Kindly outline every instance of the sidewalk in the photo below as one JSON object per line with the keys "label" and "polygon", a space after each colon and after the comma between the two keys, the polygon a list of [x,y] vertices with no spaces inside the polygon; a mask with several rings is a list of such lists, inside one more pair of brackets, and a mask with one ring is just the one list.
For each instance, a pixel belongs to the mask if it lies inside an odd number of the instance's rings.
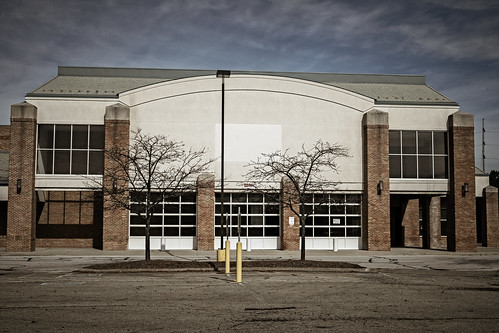
{"label": "sidewalk", "polygon": [[[455,270],[476,270],[499,271],[499,248],[489,248],[479,247],[477,252],[469,253],[459,253],[440,250],[432,250],[413,248],[394,248],[390,251],[340,250],[336,252],[329,250],[307,250],[306,255],[307,260],[320,260],[346,262],[354,263],[369,269],[412,269]],[[28,258],[65,258],[69,260],[78,258],[78,261],[87,261],[92,263],[121,260],[143,260],[145,250],[105,251],[90,248],[86,249],[68,248],[39,248],[32,252],[6,252],[4,248],[0,248],[0,261],[8,261],[12,259],[21,257]],[[152,250],[151,259],[199,261],[216,261],[216,251],[178,250],[170,250],[166,251]],[[262,250],[254,250],[249,252],[243,250],[243,260],[298,260],[300,256],[300,251]],[[235,251],[231,251],[231,260],[235,260]]]}

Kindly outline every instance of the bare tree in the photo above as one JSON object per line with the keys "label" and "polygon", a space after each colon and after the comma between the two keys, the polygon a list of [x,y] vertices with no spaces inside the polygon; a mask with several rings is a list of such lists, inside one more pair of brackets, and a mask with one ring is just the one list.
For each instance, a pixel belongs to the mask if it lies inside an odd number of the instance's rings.
{"label": "bare tree", "polygon": [[[106,156],[110,161],[109,166],[104,169],[102,188],[110,206],[116,208],[124,208],[138,216],[145,225],[145,261],[150,260],[150,232],[151,220],[160,207],[163,201],[176,197],[184,193],[195,191],[195,177],[206,170],[213,160],[207,160],[203,157],[207,151],[204,147],[198,150],[191,149],[187,150],[184,143],[171,140],[162,135],[146,135],[139,130],[134,133],[129,147],[114,147],[104,152]],[[103,184],[112,184],[107,186]]]}
{"label": "bare tree", "polygon": [[279,150],[268,154],[264,153],[256,161],[252,161],[247,165],[250,169],[245,176],[246,180],[255,186],[257,190],[265,191],[269,189],[268,184],[274,183],[282,179],[290,186],[284,186],[279,199],[281,205],[289,208],[296,216],[300,222],[301,246],[301,260],[305,260],[305,220],[314,213],[313,207],[307,210],[305,204],[310,201],[311,194],[334,190],[339,183],[327,177],[327,173],[339,173],[339,167],[337,161],[337,157],[349,157],[347,148],[337,144],[330,144],[319,139],[311,149],[306,149],[304,144],[296,155],[291,155],[289,149],[284,151]]}

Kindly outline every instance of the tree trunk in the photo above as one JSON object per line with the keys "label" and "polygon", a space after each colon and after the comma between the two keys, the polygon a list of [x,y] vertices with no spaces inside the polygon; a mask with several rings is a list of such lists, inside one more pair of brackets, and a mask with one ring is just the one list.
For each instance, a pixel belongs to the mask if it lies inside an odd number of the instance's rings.
{"label": "tree trunk", "polygon": [[145,233],[145,259],[146,261],[150,261],[150,221],[148,220],[146,224]]}
{"label": "tree trunk", "polygon": [[301,240],[301,252],[300,250],[301,255],[300,259],[302,260],[306,260],[305,235],[305,218],[304,220],[301,216],[300,218],[300,222]]}

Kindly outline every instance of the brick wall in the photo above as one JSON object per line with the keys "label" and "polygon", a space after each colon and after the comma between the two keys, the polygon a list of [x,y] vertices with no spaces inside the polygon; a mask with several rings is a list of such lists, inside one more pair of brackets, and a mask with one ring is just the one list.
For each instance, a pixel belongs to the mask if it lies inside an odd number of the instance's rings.
{"label": "brick wall", "polygon": [[0,125],[0,151],[7,151],[9,150],[10,142],[10,126],[8,125]]}
{"label": "brick wall", "polygon": [[434,196],[429,199],[429,238],[430,236],[429,243],[429,248],[434,249],[438,249],[442,248],[441,225],[441,207],[440,203],[441,201],[439,196]]}
{"label": "brick wall", "polygon": [[[477,251],[476,226],[475,176],[474,153],[474,120],[472,115],[461,112],[458,112],[449,116],[449,162],[450,168],[449,172],[450,190],[448,201],[448,228],[447,247],[449,251],[464,252],[472,252]],[[463,188],[464,184],[468,184],[469,193],[463,193]]]}
{"label": "brick wall", "polygon": [[[36,219],[34,181],[35,183],[35,165],[37,114],[36,107],[28,103],[21,103],[11,106],[11,124],[10,129],[11,133],[10,148],[9,173],[9,184],[8,195],[9,199],[8,210],[8,218],[6,248],[7,251],[33,251],[35,248],[35,228]],[[17,187],[18,181],[20,181],[21,189],[19,194]]]}
{"label": "brick wall", "polygon": [[[104,194],[103,211],[102,246],[104,250],[125,250],[128,246],[128,219],[129,213],[127,209],[121,208],[117,208],[111,203],[109,195]],[[130,138],[130,112],[129,108],[119,104],[106,107],[105,124],[105,150],[108,151],[114,147],[128,147]],[[115,163],[105,154],[104,163],[104,169],[113,168]],[[118,178],[122,179],[117,182],[117,186],[121,189],[128,189],[128,183],[123,176]],[[104,176],[103,184],[105,188],[111,189],[113,185],[113,179]]]}
{"label": "brick wall", "polygon": [[[300,222],[299,217],[294,214],[289,206],[281,204],[281,244],[282,250],[291,250],[295,251],[300,249]],[[296,190],[294,188],[291,181],[286,178],[282,178],[281,183],[281,190],[282,202],[289,202],[289,195],[293,196]],[[290,227],[289,221],[290,217],[294,218],[294,225]],[[295,201],[294,205],[296,205],[294,209],[298,211],[299,203]]]}
{"label": "brick wall", "polygon": [[402,222],[404,233],[404,246],[409,247],[422,247],[422,240],[419,234],[419,199],[415,198],[411,198],[404,201],[402,208],[403,215]]}
{"label": "brick wall", "polygon": [[[366,112],[363,119],[363,194],[362,235],[363,249],[383,251],[390,250],[390,210],[389,167],[389,145],[388,114],[377,110]],[[378,193],[378,184],[383,180],[384,190]]]}
{"label": "brick wall", "polygon": [[483,220],[482,227],[482,245],[488,247],[499,247],[499,224],[498,193],[498,189],[493,186],[488,186],[483,189],[484,207],[482,219]]}
{"label": "brick wall", "polygon": [[215,246],[214,241],[214,218],[215,196],[214,194],[215,178],[212,174],[201,174],[197,180],[197,249],[203,251],[213,250]]}

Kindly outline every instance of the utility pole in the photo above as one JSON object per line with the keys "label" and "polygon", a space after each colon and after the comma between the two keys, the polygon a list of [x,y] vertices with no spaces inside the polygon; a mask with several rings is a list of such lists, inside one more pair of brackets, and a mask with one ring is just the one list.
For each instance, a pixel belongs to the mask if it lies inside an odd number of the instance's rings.
{"label": "utility pole", "polygon": [[484,118],[482,118],[482,168],[484,172],[486,172],[485,169],[485,133],[484,122]]}

